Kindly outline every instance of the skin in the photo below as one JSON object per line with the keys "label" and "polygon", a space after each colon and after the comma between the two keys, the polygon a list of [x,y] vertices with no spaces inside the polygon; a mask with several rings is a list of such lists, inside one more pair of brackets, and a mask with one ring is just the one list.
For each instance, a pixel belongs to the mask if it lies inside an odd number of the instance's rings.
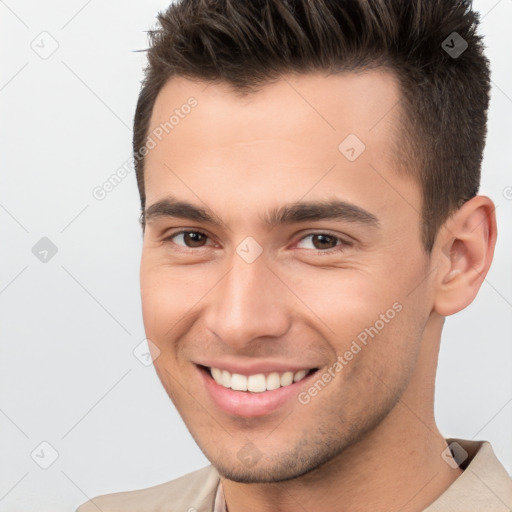
{"label": "skin", "polygon": [[[211,210],[223,225],[164,215],[147,217],[140,273],[145,334],[155,345],[155,368],[162,383],[200,448],[221,474],[228,511],[364,510],[417,511],[432,503],[461,473],[440,457],[447,445],[436,426],[433,410],[435,372],[444,317],[463,309],[473,300],[491,263],[496,234],[493,203],[486,197],[476,196],[449,218],[439,232],[431,254],[426,254],[421,241],[421,191],[416,180],[397,171],[395,148],[400,144],[399,90],[393,75],[384,69],[330,76],[315,74],[284,77],[247,96],[234,93],[226,84],[207,84],[178,77],[170,80],[158,95],[151,120],[150,133],[193,95],[199,104],[146,155],[146,209],[170,196]],[[402,308],[307,405],[294,398],[268,415],[250,418],[224,413],[210,399],[197,365],[209,358],[230,362],[277,361],[326,373],[366,327],[371,326],[397,302]],[[268,211],[299,201],[324,201],[338,199],[360,207],[378,219],[378,227],[346,220],[328,219],[269,226],[261,220]],[[355,161],[349,161],[337,148],[348,134],[355,134],[367,146]],[[236,253],[237,246],[250,235],[264,251],[250,264]],[[236,454],[248,444],[260,459],[249,467]],[[206,234],[192,239],[176,234],[184,228]],[[307,392],[312,382],[296,389]]]}

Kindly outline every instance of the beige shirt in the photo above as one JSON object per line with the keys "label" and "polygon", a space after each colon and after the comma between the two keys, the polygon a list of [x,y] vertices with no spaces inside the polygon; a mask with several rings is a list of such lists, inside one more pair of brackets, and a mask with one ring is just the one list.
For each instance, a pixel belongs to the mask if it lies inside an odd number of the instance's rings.
{"label": "beige shirt", "polygon": [[[212,465],[172,481],[142,490],[124,492],[100,496],[82,505],[77,512],[156,512],[227,512],[219,475]],[[447,443],[457,442],[467,453],[467,459],[460,465],[464,472],[436,501],[428,506],[423,512],[510,512],[512,508],[512,479],[496,457],[490,444],[485,441],[468,441],[457,439],[447,439]]]}

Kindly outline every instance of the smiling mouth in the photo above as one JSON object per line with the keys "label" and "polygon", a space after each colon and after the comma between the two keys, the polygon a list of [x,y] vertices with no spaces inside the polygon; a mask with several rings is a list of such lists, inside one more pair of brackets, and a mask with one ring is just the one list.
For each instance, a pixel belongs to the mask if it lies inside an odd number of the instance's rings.
{"label": "smiling mouth", "polygon": [[302,380],[318,370],[317,368],[298,370],[300,371],[271,372],[267,374],[261,373],[247,376],[212,367],[201,366],[201,369],[207,373],[218,385],[231,390],[252,393],[261,393],[266,391],[270,391],[289,386]]}

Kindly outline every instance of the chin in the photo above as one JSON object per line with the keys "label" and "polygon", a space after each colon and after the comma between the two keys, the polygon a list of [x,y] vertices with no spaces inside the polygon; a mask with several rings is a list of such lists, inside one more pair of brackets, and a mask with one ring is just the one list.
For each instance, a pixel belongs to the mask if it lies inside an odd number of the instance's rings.
{"label": "chin", "polygon": [[343,451],[343,447],[338,447],[337,451],[331,449],[324,453],[318,451],[312,455],[306,455],[303,453],[297,453],[282,455],[270,459],[263,457],[261,461],[256,462],[253,467],[244,467],[242,463],[236,457],[233,461],[228,461],[224,458],[220,460],[210,460],[212,464],[222,476],[232,481],[240,483],[257,484],[276,483],[293,480],[303,476],[314,472],[337,456]]}
{"label": "chin", "polygon": [[227,468],[225,464],[220,465],[222,466],[215,466],[220,475],[231,481],[248,484],[260,484],[277,483],[295,479],[309,472],[309,470],[297,470],[291,471],[284,470],[281,468],[259,468],[258,470],[254,469]]}

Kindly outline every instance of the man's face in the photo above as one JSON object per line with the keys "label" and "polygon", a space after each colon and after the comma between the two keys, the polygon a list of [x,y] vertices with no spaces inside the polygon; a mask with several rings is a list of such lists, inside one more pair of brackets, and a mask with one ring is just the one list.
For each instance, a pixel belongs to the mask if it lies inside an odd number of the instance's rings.
{"label": "man's face", "polygon": [[[433,302],[428,278],[429,262],[420,242],[421,192],[416,182],[397,172],[396,154],[399,90],[391,74],[376,70],[357,74],[288,76],[245,97],[235,93],[224,84],[208,86],[178,77],[169,81],[156,100],[149,133],[157,143],[146,157],[145,185],[147,213],[141,269],[141,291],[146,335],[160,352],[154,363],[160,379],[200,448],[223,475],[238,481],[278,481],[301,475],[332,459],[383,422],[404,392],[408,391],[422,361],[417,356]],[[198,209],[209,213],[209,219],[193,213]],[[176,203],[190,203],[191,208],[176,207]]]}

